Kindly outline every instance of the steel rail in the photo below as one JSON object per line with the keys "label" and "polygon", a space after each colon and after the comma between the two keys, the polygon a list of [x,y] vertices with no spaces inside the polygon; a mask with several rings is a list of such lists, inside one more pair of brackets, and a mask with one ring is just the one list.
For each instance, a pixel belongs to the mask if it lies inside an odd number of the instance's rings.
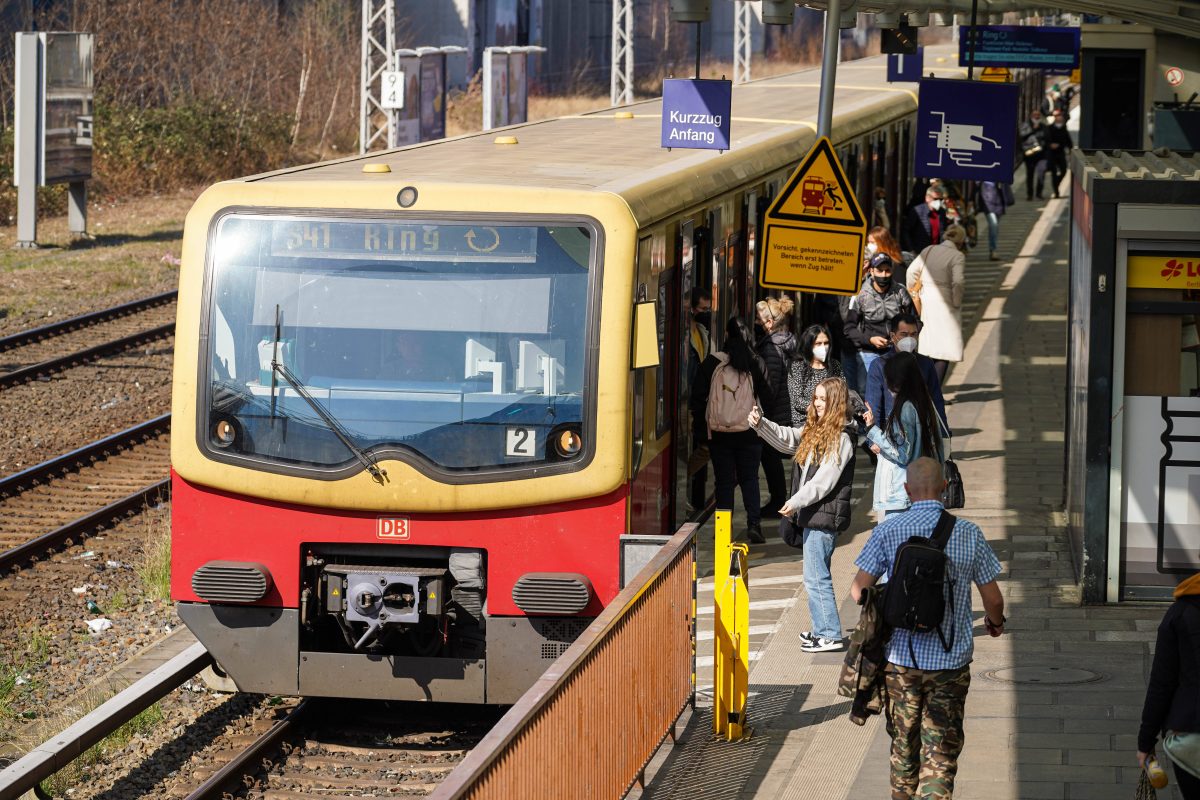
{"label": "steel rail", "polygon": [[75,471],[79,466],[167,431],[172,416],[168,413],[69,452],[0,479],[0,498],[13,495],[22,489],[36,484],[49,478]]}
{"label": "steel rail", "polygon": [[177,300],[178,290],[167,292],[133,301],[98,311],[84,314],[6,336],[0,338],[0,353],[94,325],[127,316]]}
{"label": "steel rail", "polygon": [[221,768],[199,787],[189,794],[184,800],[208,800],[225,796],[223,789],[228,783],[249,773],[251,769],[258,767],[262,755],[277,747],[280,741],[298,725],[309,708],[310,700],[306,699],[293,708],[284,719],[277,722],[249,746]]}
{"label": "steel rail", "polygon": [[38,786],[41,781],[57,772],[130,720],[212,663],[212,659],[201,643],[196,643],[138,680],[56,736],[42,744],[15,762],[0,771],[0,800],[15,800]]}
{"label": "steel rail", "polygon": [[0,573],[62,544],[66,541],[80,537],[103,527],[152,501],[157,502],[170,498],[171,478],[166,478],[56,529],[15,547],[0,553]]}
{"label": "steel rail", "polygon": [[[637,681],[634,652],[608,653],[609,640],[619,640],[644,602],[655,602],[655,590],[672,576],[694,546],[695,535],[707,515],[701,515],[699,520],[685,523],[567,650],[542,675],[430,796],[436,800],[460,800],[464,798],[522,796],[584,796],[573,792],[575,780],[588,772],[586,765],[573,763],[569,752],[553,753],[549,740],[569,745],[583,741],[590,747],[604,752],[603,734],[612,734],[621,740],[654,737],[654,746],[621,760],[622,774],[604,775],[610,788],[622,786],[625,792],[640,778],[642,769],[671,731],[665,724],[660,733],[643,731],[644,721],[625,720],[629,713],[649,713],[649,706],[672,705],[668,714],[673,722],[691,701],[694,687],[691,675],[685,681],[691,690],[676,708],[672,698],[631,698],[610,686],[590,687],[603,696],[607,711],[590,714],[580,705],[563,698],[589,680],[586,671],[596,667],[596,674],[626,686]],[[689,671],[694,675],[694,644],[695,562],[687,558],[688,609],[673,609],[691,622],[687,635],[689,642]],[[546,724],[557,732],[551,739],[538,739],[537,725],[557,713],[563,718]],[[568,763],[527,764],[522,756],[535,759],[568,758]],[[660,665],[650,665],[640,677],[653,679],[660,671]],[[506,794],[517,782],[522,783],[520,794]],[[574,730],[570,735],[558,730],[559,723]],[[592,783],[593,797],[601,788]]]}
{"label": "steel rail", "polygon": [[87,348],[68,355],[52,359],[22,368],[0,375],[0,388],[6,388],[33,380],[72,366],[80,365],[105,356],[117,353],[146,342],[170,336],[174,333],[175,323],[170,323]]}

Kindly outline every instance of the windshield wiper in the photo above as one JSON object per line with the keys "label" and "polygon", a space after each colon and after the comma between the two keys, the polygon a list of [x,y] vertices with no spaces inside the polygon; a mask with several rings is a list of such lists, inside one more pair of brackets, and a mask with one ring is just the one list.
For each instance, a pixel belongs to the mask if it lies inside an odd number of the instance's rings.
{"label": "windshield wiper", "polygon": [[275,374],[281,376],[307,403],[326,425],[344,445],[363,465],[376,481],[382,485],[387,481],[387,471],[379,467],[373,457],[353,443],[347,430],[318,403],[303,387],[301,383],[279,359],[280,329],[280,310],[277,304],[276,311],[276,333],[271,364],[272,368],[272,417],[275,411]]}

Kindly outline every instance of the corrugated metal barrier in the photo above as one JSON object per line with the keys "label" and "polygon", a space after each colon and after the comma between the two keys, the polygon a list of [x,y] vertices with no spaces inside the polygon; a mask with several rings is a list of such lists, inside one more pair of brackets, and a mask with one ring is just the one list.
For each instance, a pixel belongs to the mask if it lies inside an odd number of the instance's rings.
{"label": "corrugated metal barrier", "polygon": [[543,797],[616,800],[624,796],[641,777],[643,769],[693,696],[695,602],[695,539],[698,523],[689,523],[681,527],[623,591],[511,709],[434,792],[436,800]]}

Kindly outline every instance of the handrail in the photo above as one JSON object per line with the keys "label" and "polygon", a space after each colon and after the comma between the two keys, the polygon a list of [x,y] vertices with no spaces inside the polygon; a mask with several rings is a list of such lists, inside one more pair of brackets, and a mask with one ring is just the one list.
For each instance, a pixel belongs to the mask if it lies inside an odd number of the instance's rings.
{"label": "handrail", "polygon": [[[514,783],[541,780],[554,784],[556,797],[619,797],[639,778],[640,772],[692,696],[694,665],[692,646],[695,621],[694,602],[695,580],[694,538],[704,518],[684,524],[637,575],[500,720],[433,793],[434,800],[459,800],[463,798],[502,797]],[[606,787],[589,782],[586,787],[571,783],[584,771],[585,764],[554,762],[553,754],[530,747],[519,753],[523,740],[537,737],[539,723],[556,730],[556,724],[574,726],[576,735],[547,738],[568,748],[575,742],[584,742],[591,752],[604,753],[607,743],[590,735],[598,728],[624,727],[643,731],[655,721],[636,718],[649,710],[628,697],[637,665],[626,662],[629,653],[612,653],[604,647],[621,636],[633,636],[627,630],[641,609],[657,601],[674,610],[677,602],[687,602],[680,619],[680,629],[687,632],[687,676],[677,676],[683,696],[664,699],[670,704],[669,721],[653,732],[653,745],[648,751],[619,758],[621,775],[609,775]],[[594,675],[606,677],[621,687],[621,695],[611,694],[599,700],[608,714],[584,713],[563,698],[588,679],[587,669],[602,660],[605,664]],[[674,652],[666,636],[670,631],[657,630],[649,633],[651,639],[660,640],[665,651]],[[520,763],[523,752],[543,763]],[[655,675],[664,665],[657,659],[650,669]],[[679,597],[656,597],[671,590],[681,593]],[[544,790],[521,796],[551,796]],[[559,719],[551,719],[557,710]]]}

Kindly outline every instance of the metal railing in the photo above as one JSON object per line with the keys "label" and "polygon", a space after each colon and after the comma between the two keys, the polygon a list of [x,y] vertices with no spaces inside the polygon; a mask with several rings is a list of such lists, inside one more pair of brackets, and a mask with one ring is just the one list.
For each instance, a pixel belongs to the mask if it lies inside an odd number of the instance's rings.
{"label": "metal railing", "polygon": [[433,793],[435,800],[535,797],[600,798],[611,800],[624,796],[641,778],[644,768],[693,697],[695,601],[695,537],[700,523],[690,522],[682,526],[593,623],[539,679]]}

